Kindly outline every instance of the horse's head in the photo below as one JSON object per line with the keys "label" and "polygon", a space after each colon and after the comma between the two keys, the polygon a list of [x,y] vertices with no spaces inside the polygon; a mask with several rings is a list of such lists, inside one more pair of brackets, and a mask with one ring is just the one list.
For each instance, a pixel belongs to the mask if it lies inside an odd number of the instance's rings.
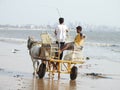
{"label": "horse's head", "polygon": [[30,49],[32,44],[34,41],[34,37],[30,36],[29,35],[27,42],[27,48]]}

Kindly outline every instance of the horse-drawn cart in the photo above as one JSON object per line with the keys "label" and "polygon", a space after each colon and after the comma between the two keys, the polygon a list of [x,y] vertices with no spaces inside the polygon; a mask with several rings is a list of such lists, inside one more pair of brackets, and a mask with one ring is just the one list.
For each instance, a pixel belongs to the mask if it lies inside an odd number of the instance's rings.
{"label": "horse-drawn cart", "polygon": [[[70,51],[70,52],[65,54],[63,60],[60,60],[59,57],[60,55],[58,51],[59,51],[58,43],[57,45],[54,41],[53,43],[49,35],[47,34],[49,33],[45,33],[41,34],[41,38],[42,40],[40,47],[41,50],[40,51],[41,55],[40,53],[39,57],[35,56],[36,57],[30,57],[33,58],[36,60],[41,60],[41,65],[40,63],[39,67],[36,72],[37,72],[37,73],[39,77],[39,78],[43,78],[44,77],[46,72],[50,73],[47,75],[51,76],[49,75],[55,75],[53,74],[58,73],[58,78],[60,78],[60,74],[62,73],[63,74],[70,74],[70,79],[72,80],[76,79],[78,73],[78,69],[76,64],[83,64],[85,61],[84,57],[82,56],[82,52],[80,51],[82,51],[79,47],[75,47],[75,49]],[[32,56],[33,56],[31,52],[30,54]],[[36,45],[35,43],[34,45]],[[32,48],[32,45],[31,46]]]}
{"label": "horse-drawn cart", "polygon": [[[70,74],[70,79],[72,80],[76,79],[78,71],[78,70],[77,66],[74,65],[79,64],[83,64],[84,62],[85,61],[78,62],[74,61],[60,60],[51,59],[47,61],[45,62],[47,63],[41,63],[40,68],[39,66],[38,74],[39,78],[43,78],[45,74],[46,71],[49,72],[49,76],[50,74],[54,75],[54,73],[58,73],[58,78],[60,78],[60,74],[62,73],[63,74]],[[58,63],[58,67],[53,65],[53,67],[51,67],[50,68],[49,63],[56,63],[54,62]],[[57,67],[55,70],[54,67]]]}

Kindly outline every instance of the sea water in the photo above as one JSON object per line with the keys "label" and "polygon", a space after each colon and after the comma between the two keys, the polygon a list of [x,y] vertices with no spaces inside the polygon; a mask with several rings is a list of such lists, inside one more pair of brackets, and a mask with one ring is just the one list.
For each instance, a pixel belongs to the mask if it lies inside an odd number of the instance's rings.
{"label": "sea water", "polygon": [[[94,31],[83,31],[83,34],[87,35],[86,36],[84,48],[84,52],[83,52],[85,56],[90,57],[90,59],[94,59],[101,60],[101,59],[113,61],[120,63],[120,31],[101,31],[98,30]],[[35,39],[39,41],[41,40],[40,35],[41,33],[46,32],[50,34],[52,38],[53,39],[55,40],[54,30],[0,30],[0,41],[9,42],[21,42],[26,43],[26,42],[28,38],[28,36],[34,36]],[[77,33],[73,30],[72,30],[68,33],[67,38],[68,36],[68,42],[71,41],[73,41],[76,34]]]}

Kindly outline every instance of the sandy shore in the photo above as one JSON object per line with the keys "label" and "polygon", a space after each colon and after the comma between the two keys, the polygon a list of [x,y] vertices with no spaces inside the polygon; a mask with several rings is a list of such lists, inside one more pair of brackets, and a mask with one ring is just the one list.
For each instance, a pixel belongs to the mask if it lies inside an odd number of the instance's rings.
{"label": "sandy shore", "polygon": [[[119,86],[120,80],[120,63],[107,60],[98,60],[98,58],[88,60],[85,64],[81,65],[78,65],[79,71],[77,79],[73,81],[71,81],[68,74],[61,74],[61,79],[60,77],[59,81],[56,74],[54,78],[50,78],[49,80],[47,73],[43,79],[34,78],[32,74],[33,71],[32,62],[28,53],[28,51],[25,43],[14,43],[0,42],[0,90],[120,90],[120,84]],[[97,76],[96,76],[92,74],[90,75],[86,75],[86,73],[96,73],[101,75]]]}

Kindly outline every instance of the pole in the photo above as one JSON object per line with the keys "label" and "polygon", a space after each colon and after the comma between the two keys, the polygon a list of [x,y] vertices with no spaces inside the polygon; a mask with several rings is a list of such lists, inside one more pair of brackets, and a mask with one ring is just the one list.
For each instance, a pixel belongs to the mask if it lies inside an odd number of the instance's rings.
{"label": "pole", "polygon": [[56,8],[56,9],[58,13],[59,17],[61,17],[61,15],[58,8]]}

